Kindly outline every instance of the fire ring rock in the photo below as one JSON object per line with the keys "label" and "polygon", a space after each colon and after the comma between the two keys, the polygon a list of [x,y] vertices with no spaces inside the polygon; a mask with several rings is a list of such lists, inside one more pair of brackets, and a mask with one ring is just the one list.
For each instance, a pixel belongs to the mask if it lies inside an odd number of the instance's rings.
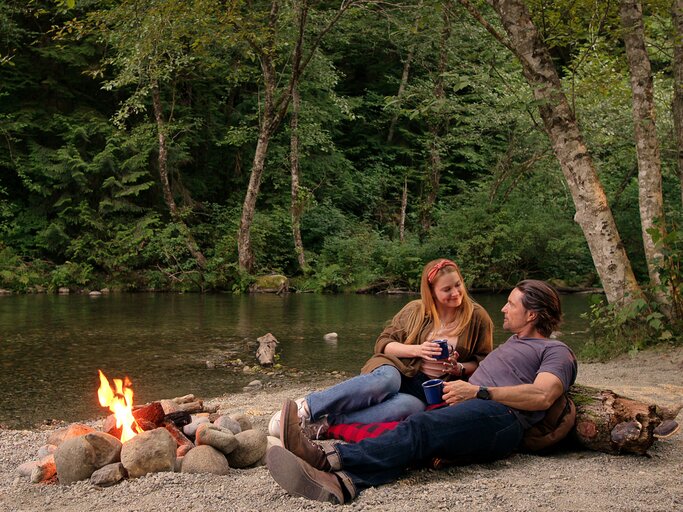
{"label": "fire ring rock", "polygon": [[222,453],[213,447],[208,445],[199,445],[192,449],[184,456],[181,467],[181,473],[207,473],[219,475],[228,475],[230,467],[226,458]]}
{"label": "fire ring rock", "polygon": [[233,434],[237,434],[242,431],[242,427],[238,421],[227,415],[221,415],[212,423],[221,428],[230,430]]}
{"label": "fire ring rock", "polygon": [[165,428],[161,427],[156,429],[140,433],[124,443],[121,452],[121,461],[128,473],[130,478],[136,478],[152,472],[174,471],[177,444],[169,432]]}
{"label": "fire ring rock", "polygon": [[202,445],[209,445],[226,455],[230,453],[239,445],[236,436],[230,430],[221,428],[213,424],[205,423],[198,427],[195,438],[197,446]]}
{"label": "fire ring rock", "polygon": [[252,429],[253,425],[249,417],[244,413],[238,412],[229,415],[230,419],[231,418],[239,424],[242,432]]}
{"label": "fire ring rock", "polygon": [[267,435],[260,431],[251,429],[239,433],[234,437],[238,440],[238,445],[231,453],[227,455],[228,462],[231,467],[238,468],[244,468],[252,465],[258,462],[265,454],[267,447]]}
{"label": "fire ring rock", "polygon": [[97,458],[94,447],[86,440],[85,436],[80,436],[67,439],[59,445],[54,454],[55,463],[58,479],[60,484],[67,485],[82,480],[88,479],[97,468],[95,463]]}

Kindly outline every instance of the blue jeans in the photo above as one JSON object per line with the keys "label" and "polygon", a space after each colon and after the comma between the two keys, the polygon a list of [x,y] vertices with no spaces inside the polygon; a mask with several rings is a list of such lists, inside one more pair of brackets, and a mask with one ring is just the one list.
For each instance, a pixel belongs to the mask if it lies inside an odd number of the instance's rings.
{"label": "blue jeans", "polygon": [[472,399],[457,405],[445,407],[412,415],[394,429],[374,438],[367,438],[356,444],[335,444],[334,449],[339,457],[342,475],[348,477],[355,488],[354,496],[362,488],[388,483],[399,477],[410,465],[427,462],[433,457],[466,462],[484,462],[505,457],[519,447],[523,434],[523,426],[509,407],[494,401]]}
{"label": "blue jeans", "polygon": [[395,421],[401,420],[414,413],[423,411],[427,404],[415,396],[405,393],[399,393],[403,378],[401,373],[392,365],[383,365],[367,374],[362,374],[347,380],[322,391],[310,394],[306,398],[313,422],[327,415],[327,419],[330,424],[351,423],[359,422],[364,423]]}

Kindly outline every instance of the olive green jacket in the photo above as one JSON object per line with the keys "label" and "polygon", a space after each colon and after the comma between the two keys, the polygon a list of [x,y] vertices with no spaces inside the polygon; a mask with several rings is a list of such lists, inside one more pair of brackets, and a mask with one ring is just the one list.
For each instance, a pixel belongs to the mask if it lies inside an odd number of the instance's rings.
{"label": "olive green jacket", "polygon": [[[379,336],[375,344],[374,355],[365,363],[360,373],[368,373],[382,365],[389,364],[396,367],[405,377],[413,377],[419,370],[423,359],[419,357],[409,358],[401,358],[383,353],[387,344],[394,342],[404,343],[408,335],[407,328],[407,320],[412,312],[421,305],[419,299],[410,302],[399,312]],[[459,354],[459,362],[473,361],[480,362],[493,348],[493,324],[488,314],[484,308],[475,302],[472,318],[470,322],[459,337],[456,349]],[[433,327],[433,323],[425,316],[416,344],[421,344],[426,340]]]}

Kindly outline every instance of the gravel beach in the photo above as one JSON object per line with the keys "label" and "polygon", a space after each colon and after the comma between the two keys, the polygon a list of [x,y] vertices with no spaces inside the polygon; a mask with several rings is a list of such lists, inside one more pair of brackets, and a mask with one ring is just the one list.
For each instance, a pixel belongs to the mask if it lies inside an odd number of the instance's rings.
{"label": "gravel beach", "polygon": [[[348,510],[412,512],[425,510],[504,511],[683,511],[683,432],[668,439],[656,441],[646,457],[627,455],[618,456],[588,451],[575,451],[543,456],[517,454],[496,463],[433,470],[412,470],[392,484],[366,490],[353,502],[343,506]],[[21,463],[35,459],[36,452],[46,441],[49,429],[34,430],[0,430],[0,511],[187,511],[203,510],[262,511],[337,510],[341,507],[288,496],[273,480],[265,467],[243,470],[234,469],[226,476],[159,473],[123,482],[108,488],[96,488],[86,481],[66,486],[55,484],[32,484],[15,470]],[[624,356],[606,363],[580,363],[578,383],[608,389],[639,400],[671,406],[683,403],[683,347],[640,352],[636,357]],[[268,420],[286,397],[296,398],[337,381],[329,377],[323,377],[314,383],[284,383],[266,390],[222,396],[206,402],[218,405],[221,412],[244,412],[251,416],[255,427],[266,431]],[[676,420],[683,423],[683,411]]]}

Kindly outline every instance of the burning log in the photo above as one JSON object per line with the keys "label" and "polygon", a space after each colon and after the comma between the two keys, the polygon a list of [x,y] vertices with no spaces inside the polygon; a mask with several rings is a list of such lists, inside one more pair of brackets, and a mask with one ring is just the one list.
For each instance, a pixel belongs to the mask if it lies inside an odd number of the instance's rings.
{"label": "burning log", "polygon": [[[150,430],[159,426],[163,421],[165,414],[162,406],[160,402],[156,401],[140,407],[133,410],[133,417],[144,430]],[[145,428],[141,422],[153,425],[151,428]]]}
{"label": "burning log", "polygon": [[677,431],[678,425],[674,419],[683,406],[669,408],[642,402],[618,395],[612,391],[576,385],[570,389],[570,395],[576,404],[577,410],[575,437],[579,444],[590,449],[607,453],[631,453],[644,455],[658,437],[668,437]]}
{"label": "burning log", "polygon": [[178,446],[176,453],[178,457],[183,456],[191,449],[195,447],[194,443],[182,432],[174,422],[169,420],[165,420],[163,424],[164,428],[166,428],[176,442]]}
{"label": "burning log", "polygon": [[278,342],[276,338],[270,333],[268,333],[258,338],[259,346],[256,352],[256,356],[261,366],[272,366],[274,362],[275,353]]}

